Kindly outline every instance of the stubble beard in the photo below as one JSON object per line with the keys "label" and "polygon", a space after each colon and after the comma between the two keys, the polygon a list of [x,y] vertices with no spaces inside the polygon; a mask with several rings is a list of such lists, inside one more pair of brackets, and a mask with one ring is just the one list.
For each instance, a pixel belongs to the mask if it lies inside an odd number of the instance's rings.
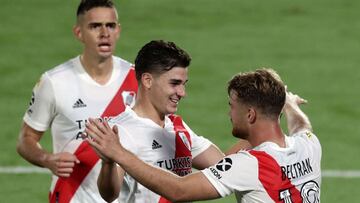
{"label": "stubble beard", "polygon": [[239,128],[233,127],[232,131],[232,135],[237,138],[243,139],[247,140],[248,136],[248,133],[244,130]]}

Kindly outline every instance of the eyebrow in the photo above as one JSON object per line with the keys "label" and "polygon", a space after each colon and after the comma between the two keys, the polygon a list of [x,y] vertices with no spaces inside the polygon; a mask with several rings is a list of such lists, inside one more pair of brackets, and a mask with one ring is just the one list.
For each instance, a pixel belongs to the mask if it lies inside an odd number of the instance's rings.
{"label": "eyebrow", "polygon": [[[180,84],[181,82],[182,84],[183,80],[177,79],[170,79],[171,82]],[[188,78],[184,83],[184,84],[188,82]]]}
{"label": "eyebrow", "polygon": [[108,22],[104,23],[98,22],[91,22],[87,25],[90,27],[95,26],[103,26],[101,25],[110,26],[114,26],[118,23],[114,22]]}

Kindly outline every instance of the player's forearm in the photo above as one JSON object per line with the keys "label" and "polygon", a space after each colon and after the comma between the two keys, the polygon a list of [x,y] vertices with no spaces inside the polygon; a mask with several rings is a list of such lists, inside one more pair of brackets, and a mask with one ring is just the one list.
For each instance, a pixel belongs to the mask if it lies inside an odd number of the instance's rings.
{"label": "player's forearm", "polygon": [[41,146],[37,141],[30,137],[20,137],[20,138],[17,144],[17,151],[24,159],[33,164],[42,167],[46,167],[46,160],[50,153],[44,150]]}
{"label": "player's forearm", "polygon": [[224,154],[216,145],[212,144],[207,148],[207,149],[195,157],[192,161],[192,166],[197,169],[200,170],[202,170],[217,163],[218,162],[222,159],[223,159],[225,155]]}
{"label": "player's forearm", "polygon": [[225,152],[225,156],[236,153],[241,150],[245,150],[253,148],[252,147],[248,141],[243,139],[239,139],[237,143],[235,144],[229,149]]}
{"label": "player's forearm", "polygon": [[46,163],[50,153],[43,149],[39,143],[39,141],[44,132],[37,131],[32,128],[29,126],[24,122],[20,131],[20,133],[16,148],[17,148],[17,152],[26,160],[35,165],[42,167],[46,167]]}
{"label": "player's forearm", "polygon": [[121,167],[131,176],[140,183],[151,190],[160,195],[168,199],[173,202],[174,201],[179,201],[179,199],[184,192],[182,192],[181,181],[182,177],[180,177],[168,171],[166,171],[160,168],[154,167],[142,161],[130,152],[126,150],[122,150],[124,151],[117,155],[115,161],[120,164]]}
{"label": "player's forearm", "polygon": [[306,129],[312,131],[312,127],[308,117],[305,114],[300,108],[297,104],[286,104],[284,107],[284,112],[286,117],[288,129],[290,135],[295,133],[301,130]]}
{"label": "player's forearm", "polygon": [[120,186],[121,184],[117,169],[116,163],[107,163],[103,162],[102,165],[100,173],[97,182],[100,194],[101,194],[102,198],[108,202],[112,202],[113,201],[119,196],[120,190]]}

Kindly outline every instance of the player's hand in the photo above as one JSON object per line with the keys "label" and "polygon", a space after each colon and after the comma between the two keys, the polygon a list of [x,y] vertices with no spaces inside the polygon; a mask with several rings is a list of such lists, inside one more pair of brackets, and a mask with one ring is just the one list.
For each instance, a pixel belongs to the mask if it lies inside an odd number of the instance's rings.
{"label": "player's hand", "polygon": [[295,104],[299,106],[299,105],[304,104],[308,103],[306,102],[308,101],[302,98],[299,95],[295,94],[291,93],[293,92],[287,92],[286,94],[286,98],[285,105],[291,105]]}
{"label": "player's hand", "polygon": [[61,153],[51,154],[47,155],[46,159],[46,163],[45,167],[49,168],[53,174],[59,177],[69,177],[73,171],[75,164],[79,164],[80,162],[75,155],[68,152],[59,152]]}
{"label": "player's hand", "polygon": [[300,96],[289,91],[288,92],[287,86],[285,86],[286,92],[286,98],[284,108],[285,109],[289,107],[291,107],[298,106],[302,104],[306,104],[307,102],[308,101],[304,99],[300,97]]}
{"label": "player's hand", "polygon": [[109,163],[113,162],[114,158],[113,157],[119,152],[117,151],[123,149],[119,141],[118,130],[116,126],[115,125],[112,129],[106,120],[102,122],[97,119],[93,119],[89,118],[85,131],[86,132],[88,136],[88,140],[90,144],[97,153],[102,160]]}

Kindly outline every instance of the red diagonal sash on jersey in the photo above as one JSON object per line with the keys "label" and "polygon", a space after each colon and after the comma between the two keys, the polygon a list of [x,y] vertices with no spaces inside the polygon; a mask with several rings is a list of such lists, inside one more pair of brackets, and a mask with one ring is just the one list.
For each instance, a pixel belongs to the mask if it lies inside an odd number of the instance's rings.
{"label": "red diagonal sash on jersey", "polygon": [[[83,141],[77,149],[74,154],[80,160],[80,164],[76,164],[69,178],[59,178],[52,193],[49,198],[51,203],[68,203],[71,199],[82,182],[94,166],[98,162],[99,158],[94,150],[90,146],[87,141]],[[115,116],[119,114],[124,111],[125,107],[122,97],[122,91],[130,91],[137,92],[137,85],[134,68],[130,70],[123,83],[101,116],[102,118],[107,117]]]}
{"label": "red diagonal sash on jersey", "polygon": [[168,117],[172,120],[174,127],[174,128],[176,135],[176,145],[175,158],[182,157],[192,157],[191,152],[191,147],[192,145],[190,135],[184,126],[181,117],[177,115],[172,115]]}
{"label": "red diagonal sash on jersey", "polygon": [[[189,161],[190,161],[190,167],[179,168],[174,170],[173,172],[181,176],[191,173],[191,164],[192,160],[191,147],[192,145],[190,135],[184,126],[181,117],[177,115],[170,115],[169,117],[172,122],[173,122],[174,128],[176,135],[175,140],[176,148],[175,155],[175,159],[179,158],[183,158]],[[158,203],[172,203],[164,197],[160,197],[160,199]]]}
{"label": "red diagonal sash on jersey", "polygon": [[[302,203],[302,198],[300,193],[287,177],[283,178],[281,169],[279,165],[274,158],[265,152],[261,151],[250,150],[249,153],[256,157],[258,161],[259,169],[259,179],[268,194],[274,202],[279,203]],[[282,200],[279,192],[284,191],[288,192],[288,197]]]}

